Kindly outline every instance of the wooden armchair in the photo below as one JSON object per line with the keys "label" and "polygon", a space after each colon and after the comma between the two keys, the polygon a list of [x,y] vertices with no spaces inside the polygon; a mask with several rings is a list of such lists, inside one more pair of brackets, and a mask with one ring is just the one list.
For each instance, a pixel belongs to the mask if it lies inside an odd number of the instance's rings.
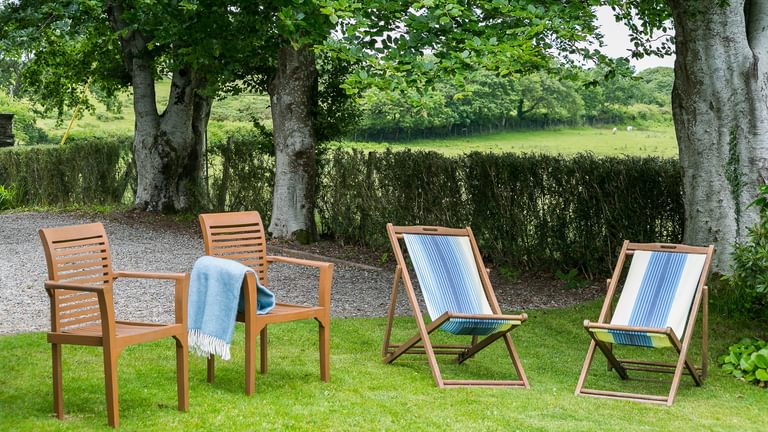
{"label": "wooden armchair", "polygon": [[[255,355],[256,335],[260,333],[260,370],[263,375],[267,372],[267,328],[268,324],[308,319],[315,319],[319,326],[320,379],[329,382],[330,298],[333,270],[333,263],[274,256],[267,256],[265,230],[259,213],[255,211],[226,213],[200,214],[199,220],[204,240],[206,255],[235,260],[254,269],[262,285],[268,287],[268,265],[275,262],[319,268],[318,299],[318,306],[312,306],[278,303],[268,314],[256,315],[256,276],[252,273],[247,274],[243,286],[244,312],[237,315],[237,320],[245,323],[245,395],[252,395],[255,390]],[[214,356],[209,356],[207,364],[208,382],[213,384],[215,372],[215,363]]]}
{"label": "wooden armchair", "polygon": [[[111,427],[118,427],[119,420],[117,362],[120,354],[127,346],[173,336],[176,342],[177,395],[179,411],[188,411],[188,383],[186,306],[189,275],[185,273],[161,273],[113,272],[109,245],[104,228],[100,223],[41,229],[39,232],[45,251],[49,280],[44,283],[51,300],[51,330],[46,338],[52,347],[54,411],[59,419],[64,419],[62,381],[62,345],[67,344],[93,346],[102,346],[103,354],[108,422]],[[161,324],[121,321],[115,320],[113,301],[113,281],[119,277],[175,280],[175,324]]]}

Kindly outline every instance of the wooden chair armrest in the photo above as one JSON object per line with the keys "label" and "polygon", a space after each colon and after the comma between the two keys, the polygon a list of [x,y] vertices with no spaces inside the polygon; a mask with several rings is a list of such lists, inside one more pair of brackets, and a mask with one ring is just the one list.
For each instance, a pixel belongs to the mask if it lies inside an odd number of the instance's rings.
{"label": "wooden chair armrest", "polygon": [[58,282],[49,280],[44,282],[45,289],[51,294],[55,290],[59,289],[75,291],[88,292],[96,293],[98,295],[103,295],[104,291],[109,287],[102,286],[84,285],[80,284],[63,282]]}
{"label": "wooden chair armrest", "polygon": [[329,262],[310,260],[281,256],[267,256],[266,259],[270,263],[274,262],[278,262],[288,264],[307,266],[312,267],[319,268],[328,267],[328,266],[332,267],[334,265]]}
{"label": "wooden chair armrest", "polygon": [[598,329],[609,330],[626,331],[659,334],[672,335],[674,334],[672,327],[661,328],[645,327],[637,327],[622,325],[617,325],[601,323],[595,323],[585,320],[583,325],[587,329]]}
{"label": "wooden chair armrest", "polygon": [[117,271],[113,273],[113,279],[120,278],[120,277],[127,278],[150,279],[178,280],[182,280],[188,275],[185,273],[160,273],[146,272],[124,271]]}
{"label": "wooden chair armrest", "polygon": [[[54,291],[59,290],[63,290],[84,292],[96,294],[98,301],[101,324],[104,337],[114,338],[115,334],[114,313],[113,307],[112,290],[110,286],[95,286],[64,282],[58,282],[49,280],[44,282],[45,288],[51,298],[52,314],[54,313]],[[53,322],[53,314],[52,316],[52,324]]]}
{"label": "wooden chair armrest", "polygon": [[175,299],[174,303],[175,309],[175,323],[187,325],[187,311],[188,293],[190,273],[164,273],[138,272],[121,271],[113,273],[113,280],[121,277],[125,278],[146,279],[175,280]]}
{"label": "wooden chair armrest", "polygon": [[267,256],[266,259],[268,263],[278,262],[288,264],[305,266],[318,268],[320,270],[318,292],[318,300],[319,306],[324,308],[329,311],[331,303],[330,299],[333,271],[334,266],[333,263],[287,257],[279,256]]}

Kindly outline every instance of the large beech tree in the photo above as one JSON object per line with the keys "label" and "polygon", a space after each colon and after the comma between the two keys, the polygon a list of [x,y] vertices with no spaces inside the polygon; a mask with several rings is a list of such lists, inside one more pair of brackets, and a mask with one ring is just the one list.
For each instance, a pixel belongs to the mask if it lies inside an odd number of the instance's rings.
{"label": "large beech tree", "polygon": [[[37,0],[21,0],[3,5],[0,9],[0,36],[5,42],[24,39],[33,54],[24,72],[26,86],[38,95],[37,100],[61,113],[68,107],[89,104],[83,89],[88,84],[101,90],[100,94],[110,96],[121,89],[132,87],[135,119],[133,150],[137,173],[136,207],[150,211],[183,211],[193,207],[204,184],[203,173],[208,122],[213,98],[221,87],[234,79],[244,62],[249,63],[260,46],[257,40],[249,39],[251,33],[239,31],[237,15],[224,1],[191,2],[171,0],[97,0],[86,2],[71,0],[52,2]],[[156,82],[162,77],[170,79],[170,90],[164,107],[157,108]]]}
{"label": "large beech tree", "polygon": [[684,181],[685,227],[684,242],[692,244],[715,244],[718,250],[714,265],[715,271],[728,273],[734,243],[744,239],[747,229],[758,220],[758,209],[748,205],[757,197],[758,187],[768,182],[768,2],[761,0],[633,0],[608,2],[631,29],[639,45],[638,53],[646,54],[654,50],[645,42],[666,30],[670,18],[674,26],[675,78],[672,96],[673,115]]}
{"label": "large beech tree", "polygon": [[314,203],[316,199],[315,152],[318,131],[314,128],[316,107],[315,51],[322,51],[357,65],[357,73],[351,75],[345,85],[350,92],[373,84],[389,88],[427,87],[439,79],[451,80],[460,85],[488,68],[504,76],[549,67],[554,51],[586,54],[579,44],[595,33],[594,16],[587,3],[552,0],[529,0],[512,2],[495,0],[458,1],[434,0],[416,2],[328,0],[302,1],[270,1],[263,8],[277,6],[277,66],[268,87],[272,104],[277,165],[270,232],[277,237],[311,238],[315,234]]}

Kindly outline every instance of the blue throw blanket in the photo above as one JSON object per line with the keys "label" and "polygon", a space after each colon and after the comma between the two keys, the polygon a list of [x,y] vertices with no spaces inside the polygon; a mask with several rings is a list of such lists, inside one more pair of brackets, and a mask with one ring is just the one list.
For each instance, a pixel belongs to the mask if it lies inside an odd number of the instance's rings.
{"label": "blue throw blanket", "polygon": [[242,311],[241,287],[246,273],[255,273],[257,284],[257,314],[266,314],[275,306],[274,294],[260,284],[257,274],[250,268],[236,261],[208,256],[203,256],[195,262],[191,275],[188,303],[188,329],[190,350],[199,355],[207,357],[213,353],[224,360],[230,359],[230,344],[234,330],[235,322],[239,303]]}

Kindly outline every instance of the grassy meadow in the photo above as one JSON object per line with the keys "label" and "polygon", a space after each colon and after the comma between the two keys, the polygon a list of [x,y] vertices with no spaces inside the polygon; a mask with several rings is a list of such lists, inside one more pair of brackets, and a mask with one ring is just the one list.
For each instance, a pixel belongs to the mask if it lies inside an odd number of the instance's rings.
{"label": "grassy meadow", "polygon": [[431,150],[450,155],[456,155],[474,151],[487,152],[537,153],[570,155],[586,152],[604,156],[630,155],[641,156],[655,156],[669,158],[677,158],[678,154],[674,128],[670,126],[654,129],[635,129],[631,132],[622,129],[615,134],[607,127],[503,132],[485,135],[444,139],[418,140],[398,143],[344,142],[344,146],[366,150],[382,150],[388,147],[394,149]]}
{"label": "grassy meadow", "polygon": [[[582,326],[582,319],[597,319],[600,303],[592,303],[562,309],[528,310],[529,321],[512,333],[532,389],[474,388],[436,389],[424,356],[405,356],[390,365],[381,364],[380,351],[385,322],[383,318],[334,319],[332,323],[330,384],[319,381],[316,326],[311,320],[270,327],[270,369],[268,375],[258,375],[256,394],[250,398],[243,395],[243,332],[240,324],[236,331],[231,362],[218,361],[216,384],[205,383],[205,360],[190,355],[190,412],[176,412],[174,348],[170,340],[132,347],[123,352],[119,365],[121,430],[328,430],[339,431],[376,430],[591,431],[678,430],[764,431],[763,415],[768,402],[767,391],[739,381],[712,366],[703,387],[696,387],[684,376],[673,407],[573,395],[589,339]],[[64,347],[64,422],[52,417],[50,350],[43,332],[0,337],[0,363],[6,368],[0,376],[0,430],[33,431],[58,430],[107,430],[101,353],[93,347]],[[441,357],[440,363],[445,379],[503,379],[515,376],[502,343],[496,343],[461,366]],[[604,359],[597,357],[587,386],[605,389],[664,393],[669,376],[621,382],[615,373],[608,373]],[[713,315],[710,348],[710,362],[746,331]],[[403,317],[396,320],[393,342],[400,342],[416,331],[413,318]],[[634,349],[629,355],[660,358],[664,350]],[[434,333],[437,342],[457,341],[443,332]],[[701,345],[694,342],[692,358],[698,361]]]}
{"label": "grassy meadow", "polygon": [[[487,152],[539,153],[571,155],[586,152],[607,156],[630,155],[676,158],[678,154],[674,129],[671,125],[645,129],[636,127],[631,133],[622,128],[613,134],[610,127],[517,131],[512,131],[481,135],[443,139],[416,140],[405,142],[371,142],[343,141],[338,145],[368,151],[389,148],[396,150],[408,149],[436,151],[449,155],[456,155],[474,151]],[[244,92],[240,95],[216,100],[212,106],[211,128],[221,123],[251,125],[250,118],[257,118],[268,127],[272,127],[268,96]],[[109,113],[100,103],[93,101],[97,109],[93,112],[82,112],[73,125],[71,134],[107,133],[131,134],[134,126],[134,118],[131,95],[126,93],[121,96],[121,109],[119,113]],[[68,127],[72,115],[70,111],[60,123],[53,118],[38,119],[38,125],[48,132],[53,142],[59,142]],[[170,83],[166,80],[158,82],[156,88],[158,108],[162,109],[167,101]]]}

